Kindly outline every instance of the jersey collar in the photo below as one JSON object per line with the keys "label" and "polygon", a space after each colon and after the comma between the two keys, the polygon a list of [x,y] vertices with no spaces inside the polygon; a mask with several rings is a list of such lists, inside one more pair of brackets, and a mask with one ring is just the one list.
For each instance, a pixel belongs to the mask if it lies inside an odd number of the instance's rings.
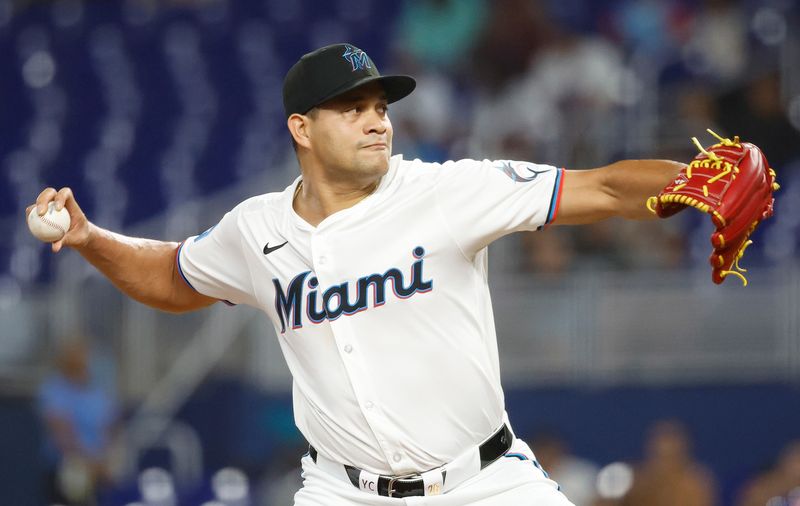
{"label": "jersey collar", "polygon": [[315,228],[297,214],[293,207],[293,199],[302,178],[302,174],[298,176],[289,187],[284,190],[284,206],[288,210],[291,221],[299,228],[310,231],[323,229],[344,219],[356,219],[368,211],[375,203],[380,201],[383,194],[395,179],[398,167],[403,159],[401,154],[391,156],[387,173],[382,177],[380,182],[374,192],[353,206],[349,208],[341,210],[326,218]]}

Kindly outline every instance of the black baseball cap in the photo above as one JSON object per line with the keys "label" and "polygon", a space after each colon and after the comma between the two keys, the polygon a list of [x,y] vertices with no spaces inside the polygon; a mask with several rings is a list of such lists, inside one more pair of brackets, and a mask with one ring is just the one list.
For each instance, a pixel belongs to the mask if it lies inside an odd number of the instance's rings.
{"label": "black baseball cap", "polygon": [[287,73],[283,85],[283,102],[287,118],[295,113],[304,114],[315,107],[333,98],[365,84],[378,81],[383,87],[389,103],[402,99],[414,90],[416,82],[412,77],[405,75],[393,75],[381,76],[375,64],[364,51],[351,44],[339,43],[326,46],[304,55]]}

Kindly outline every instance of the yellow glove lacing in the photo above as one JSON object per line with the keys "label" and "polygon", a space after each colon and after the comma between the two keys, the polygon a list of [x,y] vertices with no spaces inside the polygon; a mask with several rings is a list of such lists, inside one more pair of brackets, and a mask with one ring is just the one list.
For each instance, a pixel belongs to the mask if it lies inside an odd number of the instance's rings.
{"label": "yellow glove lacing", "polygon": [[[692,141],[707,158],[703,160],[694,160],[688,164],[685,175],[687,180],[692,178],[692,171],[694,167],[711,168],[722,172],[707,179],[708,184],[713,183],[725,176],[732,173],[733,180],[739,172],[739,167],[727,161],[712,151],[707,151],[700,143],[696,137],[692,137]],[[709,205],[687,195],[680,195],[668,194],[660,197],[660,203],[675,203],[692,206],[703,212],[713,214],[721,225],[725,226],[726,222],[723,216],[715,210],[711,209]],[[732,140],[721,137],[709,129],[707,131],[717,138],[720,142],[712,147],[721,146],[741,147],[738,135]],[[659,203],[659,196],[650,196],[645,203],[649,211],[656,214],[655,206]],[[685,187],[686,183],[673,186],[673,192]],[[702,185],[704,196],[708,196],[708,185]]]}

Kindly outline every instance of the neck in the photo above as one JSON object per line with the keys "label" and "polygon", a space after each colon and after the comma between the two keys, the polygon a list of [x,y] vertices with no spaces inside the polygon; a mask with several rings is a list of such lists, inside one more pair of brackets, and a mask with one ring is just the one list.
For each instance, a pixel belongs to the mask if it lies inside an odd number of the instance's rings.
{"label": "neck", "polygon": [[318,181],[304,175],[296,190],[293,202],[294,209],[303,219],[313,226],[316,226],[329,216],[339,211],[352,207],[374,192],[380,182],[380,177],[364,181],[344,183],[340,182],[335,183]]}

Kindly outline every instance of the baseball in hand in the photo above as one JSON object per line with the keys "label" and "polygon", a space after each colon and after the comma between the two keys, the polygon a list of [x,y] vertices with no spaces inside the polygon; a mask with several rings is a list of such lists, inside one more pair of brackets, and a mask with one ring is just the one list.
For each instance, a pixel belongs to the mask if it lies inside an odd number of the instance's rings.
{"label": "baseball in hand", "polygon": [[40,240],[46,242],[54,242],[60,240],[70,228],[70,217],[68,211],[64,208],[56,211],[54,201],[48,204],[47,212],[43,215],[39,215],[36,206],[31,210],[27,218],[27,223],[30,230],[33,235]]}

